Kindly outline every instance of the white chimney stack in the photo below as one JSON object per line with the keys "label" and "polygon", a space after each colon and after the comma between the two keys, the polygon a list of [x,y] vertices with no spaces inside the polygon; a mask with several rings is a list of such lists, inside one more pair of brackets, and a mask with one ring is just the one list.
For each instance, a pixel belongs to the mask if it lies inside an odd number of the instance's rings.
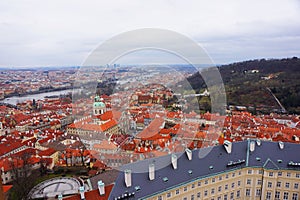
{"label": "white chimney stack", "polygon": [[177,156],[174,154],[171,155],[171,160],[173,168],[176,169],[177,169]]}
{"label": "white chimney stack", "polygon": [[63,198],[62,194],[58,195],[58,200],[62,200]]}
{"label": "white chimney stack", "polygon": [[250,143],[250,150],[252,153],[255,149],[255,143],[256,142],[252,141]]}
{"label": "white chimney stack", "polygon": [[192,151],[191,150],[187,148],[185,151],[189,160],[192,160]]}
{"label": "white chimney stack", "polygon": [[98,188],[100,195],[100,196],[105,194],[105,185],[102,181],[101,179],[99,182],[98,180]]}
{"label": "white chimney stack", "polygon": [[152,164],[149,164],[149,178],[150,180],[154,180],[155,178],[155,167],[154,163],[150,163]]}
{"label": "white chimney stack", "polygon": [[131,187],[132,183],[131,178],[131,170],[125,170],[124,173],[125,177],[125,181],[126,187]]}
{"label": "white chimney stack", "polygon": [[81,200],[85,200],[84,187],[85,186],[81,186],[80,188],[79,186],[79,189]]}
{"label": "white chimney stack", "polygon": [[230,154],[232,149],[232,143],[230,141],[226,140],[224,142],[225,151],[226,150],[228,154]]}

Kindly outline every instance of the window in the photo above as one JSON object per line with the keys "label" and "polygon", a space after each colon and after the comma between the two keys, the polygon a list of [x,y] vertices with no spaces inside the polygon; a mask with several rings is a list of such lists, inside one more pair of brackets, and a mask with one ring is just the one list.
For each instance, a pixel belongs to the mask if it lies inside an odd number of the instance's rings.
{"label": "window", "polygon": [[238,190],[236,195],[238,199],[239,197],[240,199],[240,190]]}
{"label": "window", "polygon": [[221,192],[222,188],[221,190],[221,186],[218,187],[218,192]]}
{"label": "window", "polygon": [[276,184],[277,187],[281,187],[281,182],[277,182],[277,186]]}
{"label": "window", "polygon": [[234,188],[234,185],[236,184],[232,183],[231,187]]}
{"label": "window", "polygon": [[266,200],[270,200],[271,198],[271,192],[267,192],[266,195]]}
{"label": "window", "polygon": [[221,199],[220,195],[217,199],[217,200],[221,200]]}
{"label": "window", "polygon": [[241,175],[241,171],[240,172],[239,170],[238,175]]}
{"label": "window", "polygon": [[269,172],[269,176],[272,177],[273,177],[273,172]]}
{"label": "window", "polygon": [[191,188],[195,188],[195,184],[192,184]]}
{"label": "window", "polygon": [[252,174],[252,170],[250,170],[252,169],[248,170],[248,174]]}
{"label": "window", "polygon": [[275,193],[275,200],[280,200],[280,193],[281,192],[277,191]]}
{"label": "window", "polygon": [[238,186],[242,185],[241,184],[241,181],[238,181]]}
{"label": "window", "polygon": [[272,186],[272,182],[268,182],[268,187],[271,188]]}
{"label": "window", "polygon": [[194,200],[194,195],[191,195],[191,200]]}
{"label": "window", "polygon": [[179,189],[177,189],[175,193],[178,194],[179,194]]}
{"label": "window", "polygon": [[224,195],[224,200],[227,200],[228,196],[227,198],[227,194]]}
{"label": "window", "polygon": [[219,181],[223,180],[222,179],[222,176],[219,176]]}
{"label": "window", "polygon": [[201,193],[199,191],[197,194],[197,198],[200,198],[201,197]]}
{"label": "window", "polygon": [[262,184],[262,180],[260,179],[258,180],[257,181],[257,185],[261,185]]}
{"label": "window", "polygon": [[289,188],[289,185],[291,185],[287,182],[286,181],[285,187],[288,188]]}
{"label": "window", "polygon": [[233,191],[230,195],[230,200],[233,200],[234,199],[234,195]]}
{"label": "window", "polygon": [[291,173],[287,173],[287,177],[290,177],[291,175]]}
{"label": "window", "polygon": [[296,178],[300,178],[300,174],[298,172],[296,175]]}
{"label": "window", "polygon": [[225,190],[229,189],[228,188],[228,184],[225,185]]}
{"label": "window", "polygon": [[298,189],[299,185],[300,184],[296,183],[294,185],[294,189]]}
{"label": "window", "polygon": [[171,197],[171,193],[169,191],[167,194],[167,198]]}
{"label": "window", "polygon": [[258,170],[258,174],[262,174],[263,172],[263,170]]}
{"label": "window", "polygon": [[298,194],[297,193],[293,193],[292,200],[298,200]]}
{"label": "window", "polygon": [[288,192],[284,192],[283,200],[288,200]]}
{"label": "window", "polygon": [[162,200],[162,196],[158,196],[158,200]]}
{"label": "window", "polygon": [[246,196],[250,196],[250,189],[248,187],[246,190]]}
{"label": "window", "polygon": [[260,189],[256,189],[256,196],[260,196],[261,194],[261,189],[259,188]]}
{"label": "window", "polygon": [[282,172],[278,172],[278,176],[282,176]]}
{"label": "window", "polygon": [[187,200],[187,197],[184,197],[183,200]]}
{"label": "window", "polygon": [[227,175],[226,173],[225,178],[228,179],[228,174]]}
{"label": "window", "polygon": [[206,189],[204,192],[204,196],[207,196],[208,192]]}
{"label": "window", "polygon": [[211,194],[214,194],[215,191],[213,187],[211,190]]}
{"label": "window", "polygon": [[185,186],[184,189],[184,191],[187,191],[187,186]]}
{"label": "window", "polygon": [[212,183],[216,182],[215,181],[215,178],[212,178]]}
{"label": "window", "polygon": [[247,184],[250,185],[251,183],[251,179],[247,179]]}
{"label": "window", "polygon": [[233,171],[232,176],[233,177],[235,177],[235,173]]}
{"label": "window", "polygon": [[205,184],[208,184],[208,180],[205,180]]}
{"label": "window", "polygon": [[201,186],[201,182],[199,181],[198,183],[198,187]]}

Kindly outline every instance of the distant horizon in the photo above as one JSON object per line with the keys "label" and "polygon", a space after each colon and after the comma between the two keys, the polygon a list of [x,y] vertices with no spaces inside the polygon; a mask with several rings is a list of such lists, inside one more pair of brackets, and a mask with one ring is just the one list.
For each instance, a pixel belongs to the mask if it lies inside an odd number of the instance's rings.
{"label": "distant horizon", "polygon": [[[38,65],[36,66],[14,66],[10,67],[6,66],[0,66],[0,70],[13,70],[30,69],[34,70],[34,69],[53,68],[79,68],[83,66],[77,65]],[[141,66],[154,65],[152,66],[159,65],[183,65],[181,66],[188,65],[205,65],[210,66],[213,64],[198,64],[178,63],[128,63],[124,64],[120,63],[114,63],[120,65],[122,66],[120,67],[128,67],[136,65],[137,66]],[[267,58],[257,58],[242,60],[233,61],[228,63],[214,63],[213,66],[221,66],[230,65],[230,64],[243,62],[257,60],[261,60],[265,59],[266,60],[273,60],[273,59],[277,60],[286,59],[299,58],[299,57],[295,55],[296,56],[287,57]]]}

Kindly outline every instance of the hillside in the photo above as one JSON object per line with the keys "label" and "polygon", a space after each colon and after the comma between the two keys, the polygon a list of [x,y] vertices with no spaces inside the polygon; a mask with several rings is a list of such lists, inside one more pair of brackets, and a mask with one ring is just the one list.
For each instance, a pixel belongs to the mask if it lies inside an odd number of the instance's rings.
{"label": "hillside", "polygon": [[[281,112],[282,110],[278,103],[273,95],[276,96],[288,113],[300,113],[300,59],[294,57],[287,59],[275,59],[267,60],[263,59],[259,60],[253,60],[241,62],[220,66],[219,69],[224,82],[227,96],[227,101],[228,105],[245,106],[250,108],[253,112],[260,111],[264,113],[267,112],[275,112],[273,111]],[[202,91],[206,86],[198,72],[187,79],[196,92]]]}

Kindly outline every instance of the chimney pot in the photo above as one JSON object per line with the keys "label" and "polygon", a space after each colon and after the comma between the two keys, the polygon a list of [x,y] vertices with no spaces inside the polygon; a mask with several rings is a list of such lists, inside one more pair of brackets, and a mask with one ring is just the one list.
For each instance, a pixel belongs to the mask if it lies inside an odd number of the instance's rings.
{"label": "chimney pot", "polygon": [[98,188],[100,195],[104,195],[105,193],[105,185],[102,181],[101,179],[99,182],[98,180]]}
{"label": "chimney pot", "polygon": [[154,163],[150,163],[152,164],[149,164],[149,178],[150,180],[154,180],[155,178],[155,167]]}
{"label": "chimney pot", "polygon": [[173,168],[176,169],[177,169],[177,156],[174,154],[171,155],[171,160]]}
{"label": "chimney pot", "polygon": [[131,170],[125,170],[124,173],[125,177],[125,181],[126,187],[131,187],[132,183],[131,176]]}

